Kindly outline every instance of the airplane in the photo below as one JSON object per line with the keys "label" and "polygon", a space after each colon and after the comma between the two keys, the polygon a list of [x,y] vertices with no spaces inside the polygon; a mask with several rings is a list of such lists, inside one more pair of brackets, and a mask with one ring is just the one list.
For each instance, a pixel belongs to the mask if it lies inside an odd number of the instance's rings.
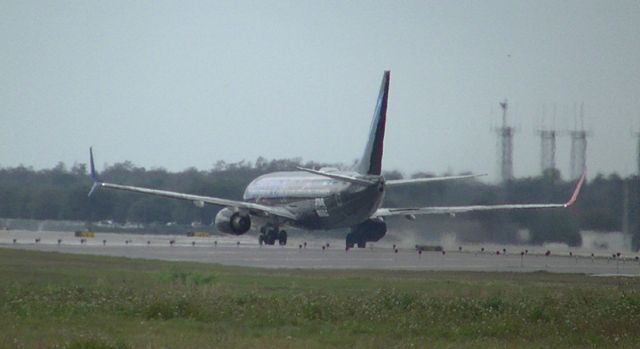
{"label": "airplane", "polygon": [[259,243],[269,245],[286,245],[288,236],[285,227],[292,227],[311,230],[350,229],[346,236],[346,250],[356,247],[364,248],[368,242],[376,242],[383,238],[387,231],[386,217],[400,216],[412,220],[418,215],[454,214],[475,211],[568,208],[574,204],[585,179],[584,173],[580,178],[569,201],[562,203],[483,205],[442,207],[383,208],[382,204],[387,189],[400,185],[469,178],[480,175],[468,175],[410,179],[386,180],[382,174],[382,159],[390,80],[390,71],[385,71],[383,77],[369,132],[369,137],[361,158],[351,170],[343,171],[333,168],[312,169],[297,167],[297,171],[275,172],[256,177],[245,189],[242,201],[117,184],[101,181],[95,169],[93,151],[90,146],[90,174],[93,181],[89,196],[98,188],[114,189],[190,201],[198,207],[213,205],[224,207],[217,213],[214,221],[217,229],[225,233],[240,235],[259,227]]}

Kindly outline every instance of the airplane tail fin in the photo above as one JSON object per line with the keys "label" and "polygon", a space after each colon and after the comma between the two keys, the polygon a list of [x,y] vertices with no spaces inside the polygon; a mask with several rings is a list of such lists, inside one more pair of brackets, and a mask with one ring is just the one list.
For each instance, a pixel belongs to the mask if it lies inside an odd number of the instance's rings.
{"label": "airplane tail fin", "polygon": [[381,175],[381,168],[385,127],[388,99],[390,76],[390,71],[385,71],[383,77],[377,102],[374,113],[372,123],[370,128],[369,137],[364,153],[355,168],[356,172],[363,175]]}

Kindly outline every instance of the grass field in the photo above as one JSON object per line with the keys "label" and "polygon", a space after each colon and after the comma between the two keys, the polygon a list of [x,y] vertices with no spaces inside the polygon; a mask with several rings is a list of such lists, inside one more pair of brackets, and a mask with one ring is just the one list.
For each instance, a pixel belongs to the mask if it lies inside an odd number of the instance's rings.
{"label": "grass field", "polygon": [[344,347],[353,348],[433,347],[507,347],[530,348],[553,347],[638,347],[640,340],[640,280],[543,273],[511,273],[267,270],[192,263],[136,260],[131,259],[0,249],[0,348],[184,348],[237,347],[306,348]]}

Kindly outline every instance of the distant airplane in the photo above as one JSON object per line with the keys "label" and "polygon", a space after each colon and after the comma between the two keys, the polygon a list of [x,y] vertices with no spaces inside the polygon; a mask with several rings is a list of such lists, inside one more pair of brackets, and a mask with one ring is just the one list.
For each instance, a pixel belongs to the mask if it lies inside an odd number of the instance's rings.
{"label": "distant airplane", "polygon": [[399,185],[466,178],[478,176],[474,175],[395,180],[385,180],[381,173],[381,169],[390,77],[390,72],[385,70],[367,142],[361,160],[349,171],[343,171],[333,168],[322,168],[318,170],[298,167],[298,171],[276,172],[263,175],[255,179],[246,187],[242,201],[196,195],[109,183],[100,180],[95,169],[92,147],[90,153],[91,177],[94,183],[89,194],[90,196],[98,187],[142,193],[190,201],[199,207],[209,204],[225,207],[215,216],[215,225],[219,231],[236,235],[245,234],[252,226],[260,229],[259,244],[273,245],[277,240],[280,245],[286,245],[287,233],[282,227],[293,227],[312,230],[325,230],[341,228],[350,228],[346,238],[346,248],[364,248],[367,242],[376,242],[386,235],[387,227],[384,218],[394,216],[402,216],[412,220],[419,214],[452,214],[474,211],[528,209],[567,208],[575,202],[584,180],[584,175],[580,178],[570,199],[565,203],[484,205],[444,207],[381,208],[386,189]]}

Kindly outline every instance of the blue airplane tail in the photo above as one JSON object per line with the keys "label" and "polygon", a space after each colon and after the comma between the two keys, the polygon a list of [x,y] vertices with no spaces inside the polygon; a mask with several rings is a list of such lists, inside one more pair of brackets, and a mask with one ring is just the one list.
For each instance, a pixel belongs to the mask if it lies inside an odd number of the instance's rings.
{"label": "blue airplane tail", "polygon": [[386,118],[388,99],[390,76],[390,71],[385,71],[383,77],[377,101],[369,134],[369,138],[363,155],[355,169],[359,174],[366,175],[381,175],[381,170],[383,150],[383,146]]}

